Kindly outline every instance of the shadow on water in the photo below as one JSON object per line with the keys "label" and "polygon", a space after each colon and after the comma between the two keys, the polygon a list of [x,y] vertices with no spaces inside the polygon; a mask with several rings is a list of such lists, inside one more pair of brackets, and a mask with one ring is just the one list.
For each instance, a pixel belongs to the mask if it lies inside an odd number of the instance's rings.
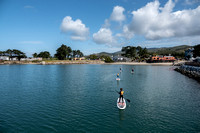
{"label": "shadow on water", "polygon": [[119,81],[117,79],[117,87],[119,87]]}
{"label": "shadow on water", "polygon": [[119,108],[119,119],[121,120],[125,120],[125,114],[124,116],[125,110],[120,110]]}

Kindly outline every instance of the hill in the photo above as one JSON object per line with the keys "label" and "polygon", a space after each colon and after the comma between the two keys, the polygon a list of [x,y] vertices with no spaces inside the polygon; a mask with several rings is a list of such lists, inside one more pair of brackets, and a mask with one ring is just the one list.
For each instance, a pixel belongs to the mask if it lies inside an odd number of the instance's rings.
{"label": "hill", "polygon": [[113,53],[103,52],[98,53],[95,55],[100,56],[104,55],[107,56],[116,56],[121,55],[122,52],[120,51],[118,51]]}
{"label": "hill", "polygon": [[163,54],[180,53],[184,53],[185,51],[186,50],[190,48],[192,48],[192,46],[184,45],[179,45],[181,46],[170,47],[156,48],[148,48],[148,52],[150,53]]}
{"label": "hill", "polygon": [[[182,53],[182,55],[185,51],[186,50],[193,47],[194,46],[183,45],[179,45],[181,46],[170,47],[154,48],[147,48],[148,52],[153,54],[153,53],[157,54],[166,55],[176,53]],[[104,55],[108,56],[112,56],[112,55],[114,56],[121,55],[122,52],[121,51],[118,51],[113,53],[103,52],[95,54],[98,56]]]}

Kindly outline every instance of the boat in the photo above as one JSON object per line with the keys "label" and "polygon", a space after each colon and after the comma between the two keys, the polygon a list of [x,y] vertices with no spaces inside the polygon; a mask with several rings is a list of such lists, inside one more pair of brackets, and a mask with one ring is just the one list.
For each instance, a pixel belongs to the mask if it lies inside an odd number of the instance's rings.
{"label": "boat", "polygon": [[126,102],[124,98],[123,99],[123,103],[121,99],[119,103],[119,97],[117,100],[117,107],[120,109],[125,109],[126,107]]}
{"label": "boat", "polygon": [[119,81],[120,79],[121,78],[117,78],[115,79]]}

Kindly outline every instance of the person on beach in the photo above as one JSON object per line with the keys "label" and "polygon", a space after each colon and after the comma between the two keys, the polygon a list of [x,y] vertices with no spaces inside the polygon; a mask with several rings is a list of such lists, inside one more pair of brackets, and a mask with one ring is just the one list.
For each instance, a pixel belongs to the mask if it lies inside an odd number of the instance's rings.
{"label": "person on beach", "polygon": [[119,73],[117,73],[117,78],[119,78]]}
{"label": "person on beach", "polygon": [[123,95],[124,93],[123,88],[120,88],[120,90],[119,95],[120,93],[119,102],[118,102],[119,104],[122,97],[122,104],[123,102]]}

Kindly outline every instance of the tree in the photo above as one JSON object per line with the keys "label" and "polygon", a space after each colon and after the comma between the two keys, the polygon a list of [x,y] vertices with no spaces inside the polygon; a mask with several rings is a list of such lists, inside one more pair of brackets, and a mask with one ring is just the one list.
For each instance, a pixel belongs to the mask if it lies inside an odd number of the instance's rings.
{"label": "tree", "polygon": [[108,63],[110,63],[115,62],[108,56],[103,57],[105,58],[105,62]]}
{"label": "tree", "polygon": [[137,53],[139,56],[139,58],[147,58],[149,55],[147,50],[145,46],[145,48],[143,48],[139,46],[135,49],[137,49]]}
{"label": "tree", "polygon": [[36,53],[35,52],[32,56],[35,58],[37,58],[38,54]]}
{"label": "tree", "polygon": [[194,45],[194,49],[193,53],[194,57],[200,56],[200,44],[199,44],[195,46]]}
{"label": "tree", "polygon": [[43,51],[45,52],[40,52],[37,57],[48,58],[52,57],[51,56],[49,52],[47,51]]}
{"label": "tree", "polygon": [[79,55],[81,57],[83,57],[84,55],[81,51]]}
{"label": "tree", "polygon": [[4,52],[2,51],[0,51],[0,56],[3,56],[4,54]]}
{"label": "tree", "polygon": [[67,58],[65,57],[69,57],[71,52],[72,52],[72,49],[71,48],[66,46],[67,45],[62,44],[61,47],[59,47],[56,51],[55,57],[59,59],[59,60],[63,60]]}
{"label": "tree", "polygon": [[11,58],[16,57],[20,62],[21,58],[26,58],[27,57],[24,52],[21,51],[16,49],[10,50],[12,49],[8,49],[8,50],[2,52],[1,55],[5,56],[9,56],[9,61],[10,59]]}
{"label": "tree", "polygon": [[13,49],[12,52],[12,57],[17,57],[17,58],[20,62],[21,58],[26,58],[28,56],[24,55],[26,54],[20,51],[21,50]]}
{"label": "tree", "polygon": [[75,50],[72,51],[73,57],[74,58],[75,58],[77,54],[77,51]]}
{"label": "tree", "polygon": [[68,59],[71,55],[72,50],[71,47],[67,47],[67,57]]}
{"label": "tree", "polygon": [[83,53],[79,50],[77,50],[76,53],[78,57],[83,57]]}
{"label": "tree", "polygon": [[10,49],[9,49],[5,51],[5,54],[9,56],[9,61],[11,57],[12,59],[12,52],[14,52]]}
{"label": "tree", "polygon": [[126,46],[128,47],[122,47],[122,50],[120,51],[125,52],[121,55],[129,58],[134,58],[136,55],[136,47],[130,46]]}
{"label": "tree", "polygon": [[93,54],[89,56],[89,59],[94,60],[98,59],[98,57],[94,54]]}

